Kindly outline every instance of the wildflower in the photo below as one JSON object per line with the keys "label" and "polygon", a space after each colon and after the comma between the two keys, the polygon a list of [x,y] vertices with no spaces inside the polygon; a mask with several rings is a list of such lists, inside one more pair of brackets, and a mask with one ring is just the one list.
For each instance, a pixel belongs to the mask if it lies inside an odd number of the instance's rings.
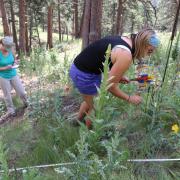
{"label": "wildflower", "polygon": [[171,130],[175,132],[173,133],[178,133],[179,129],[179,126],[176,124],[174,124],[171,129],[173,129]]}
{"label": "wildflower", "polygon": [[148,80],[154,80],[156,78],[152,75],[150,75],[149,77],[148,75]]}

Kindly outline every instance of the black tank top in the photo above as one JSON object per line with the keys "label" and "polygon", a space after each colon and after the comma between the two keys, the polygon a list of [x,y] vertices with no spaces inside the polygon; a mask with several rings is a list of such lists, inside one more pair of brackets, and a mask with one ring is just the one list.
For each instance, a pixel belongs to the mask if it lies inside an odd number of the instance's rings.
{"label": "black tank top", "polygon": [[[109,36],[102,39],[98,40],[91,44],[87,47],[75,58],[74,63],[76,67],[80,70],[84,72],[90,73],[101,74],[99,73],[103,72],[103,63],[105,60],[105,53],[109,44],[111,44],[111,50],[114,46],[118,45],[122,45],[128,48],[131,52],[132,55],[133,53],[131,47],[119,36]],[[113,65],[110,58],[109,61],[109,67],[111,70],[112,65]]]}

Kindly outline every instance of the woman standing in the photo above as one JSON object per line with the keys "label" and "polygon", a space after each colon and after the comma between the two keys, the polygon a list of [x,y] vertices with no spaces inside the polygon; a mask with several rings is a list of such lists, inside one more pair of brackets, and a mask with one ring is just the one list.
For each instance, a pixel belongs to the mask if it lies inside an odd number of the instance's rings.
{"label": "woman standing", "polygon": [[[91,44],[80,53],[75,59],[71,67],[70,72],[70,76],[76,88],[78,89],[82,96],[84,101],[82,103],[79,110],[78,116],[78,120],[81,121],[85,115],[89,114],[93,108],[93,99],[97,92],[97,88],[95,87],[100,87],[101,81],[101,72],[103,72],[103,63],[105,60],[105,53],[108,46],[110,43],[112,48],[111,55],[109,62],[109,84],[113,84],[108,90],[115,96],[130,103],[137,105],[142,102],[142,98],[138,95],[130,95],[126,93],[119,89],[119,83],[122,79],[129,83],[129,80],[123,77],[124,73],[128,70],[134,59],[140,59],[144,57],[153,53],[159,44],[159,40],[155,32],[151,29],[145,29],[140,31],[136,34],[132,34],[131,37],[123,36],[114,36],[106,37],[95,42]],[[85,121],[89,123],[89,121]]]}
{"label": "woman standing", "polygon": [[0,121],[4,121],[5,120],[9,117],[11,116],[15,116],[16,114],[12,99],[11,92],[11,87],[13,87],[23,102],[25,108],[26,107],[28,106],[27,101],[27,100],[24,88],[18,75],[17,74],[16,66],[14,65],[15,59],[12,48],[14,46],[13,39],[12,37],[8,36],[7,36],[0,40],[0,87],[2,90],[4,96],[5,104],[6,102],[7,113],[0,118]]}

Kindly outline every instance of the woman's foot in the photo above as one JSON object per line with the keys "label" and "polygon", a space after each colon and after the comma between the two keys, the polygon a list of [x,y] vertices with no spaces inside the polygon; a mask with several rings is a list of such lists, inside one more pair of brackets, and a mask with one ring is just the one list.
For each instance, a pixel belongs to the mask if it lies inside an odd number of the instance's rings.
{"label": "woman's foot", "polygon": [[15,111],[13,112],[7,112],[3,115],[0,117],[0,124],[1,124],[7,120],[8,118],[15,117],[16,116],[16,112]]}
{"label": "woman's foot", "polygon": [[27,101],[25,102],[24,103],[23,107],[24,109],[27,108],[29,105]]}
{"label": "woman's foot", "polygon": [[92,121],[90,119],[86,119],[88,120],[85,120],[85,124],[88,129],[91,130],[92,128]]}

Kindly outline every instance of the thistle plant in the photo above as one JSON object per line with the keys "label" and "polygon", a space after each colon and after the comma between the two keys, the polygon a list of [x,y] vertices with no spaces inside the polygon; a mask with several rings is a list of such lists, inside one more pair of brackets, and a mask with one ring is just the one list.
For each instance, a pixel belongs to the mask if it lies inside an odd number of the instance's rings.
{"label": "thistle plant", "polygon": [[112,175],[113,172],[118,174],[121,169],[127,169],[124,164],[127,159],[129,155],[128,151],[121,151],[119,150],[120,140],[119,135],[117,132],[111,139],[111,141],[105,141],[103,142],[103,146],[104,146],[107,152],[107,158],[105,158],[104,165],[104,172],[106,176],[106,179],[110,180],[115,178]]}
{"label": "thistle plant", "polygon": [[102,75],[102,79],[101,86],[98,90],[98,95],[95,99],[94,106],[95,112],[89,116],[93,123],[93,131],[90,131],[90,133],[88,137],[88,142],[91,144],[93,144],[93,148],[97,150],[99,149],[99,145],[98,142],[102,137],[102,136],[106,134],[106,132],[105,132],[107,128],[112,126],[110,119],[114,109],[112,107],[108,106],[110,100],[110,96],[107,91],[108,89],[112,84],[109,84],[109,61],[111,50],[111,45],[109,45],[106,51],[105,61],[103,65],[104,65],[104,71]]}
{"label": "thistle plant", "polygon": [[44,179],[45,177],[39,175],[39,173],[37,169],[33,169],[29,170],[27,171],[28,170],[24,170],[22,171],[23,179],[24,180],[33,180],[31,179],[37,180],[35,179],[39,180],[37,179],[41,180],[39,179]]}
{"label": "thistle plant", "polygon": [[105,61],[103,65],[104,67],[104,72],[102,74],[102,79],[101,86],[102,87],[98,88],[98,95],[95,99],[94,105],[95,111],[95,113],[93,117],[95,126],[95,131],[99,131],[102,127],[103,129],[103,124],[105,124],[109,123],[108,116],[109,112],[107,113],[108,112],[104,109],[110,109],[110,106],[108,106],[110,98],[110,94],[109,96],[108,91],[109,87],[113,84],[109,84],[110,79],[109,78],[109,61],[111,50],[111,45],[109,45],[106,51]]}
{"label": "thistle plant", "polygon": [[108,83],[109,71],[109,61],[111,50],[111,45],[109,45],[106,51],[105,61],[103,65],[104,66],[104,70],[102,80],[100,89],[98,89],[98,97],[96,98],[95,105],[96,115],[95,113],[96,119],[101,119],[103,114],[104,113],[102,113],[105,106],[108,100],[108,94],[107,92],[108,88],[112,85]]}
{"label": "thistle plant", "polygon": [[80,139],[76,142],[75,146],[77,149],[77,154],[67,151],[67,152],[72,160],[73,162],[74,163],[70,166],[56,168],[56,172],[58,170],[59,173],[61,173],[68,179],[76,180],[77,179],[87,180],[90,179],[100,179],[101,175],[100,174],[104,175],[105,174],[101,171],[99,171],[99,167],[101,167],[103,166],[101,162],[99,161],[98,156],[95,155],[90,149],[89,145],[87,141],[87,138],[89,134],[88,131],[83,130],[85,129],[80,129]]}
{"label": "thistle plant", "polygon": [[78,179],[88,180],[89,179],[95,179],[99,180],[101,179],[105,179],[109,180],[114,179],[114,176],[112,176],[112,173],[119,174],[119,170],[126,169],[128,169],[123,165],[126,160],[127,160],[128,156],[128,152],[126,151],[119,151],[119,145],[120,143],[119,134],[117,134],[110,140],[112,141],[104,141],[101,145],[105,147],[107,153],[107,157],[104,157],[103,160],[99,159],[98,155],[97,155],[92,151],[90,150],[90,146],[87,141],[89,134],[89,132],[82,129],[80,131],[80,139],[76,142],[75,146],[77,147],[77,154],[67,151],[72,160],[73,160],[71,165],[65,167],[57,168],[58,172],[63,174],[66,178],[75,180]]}

